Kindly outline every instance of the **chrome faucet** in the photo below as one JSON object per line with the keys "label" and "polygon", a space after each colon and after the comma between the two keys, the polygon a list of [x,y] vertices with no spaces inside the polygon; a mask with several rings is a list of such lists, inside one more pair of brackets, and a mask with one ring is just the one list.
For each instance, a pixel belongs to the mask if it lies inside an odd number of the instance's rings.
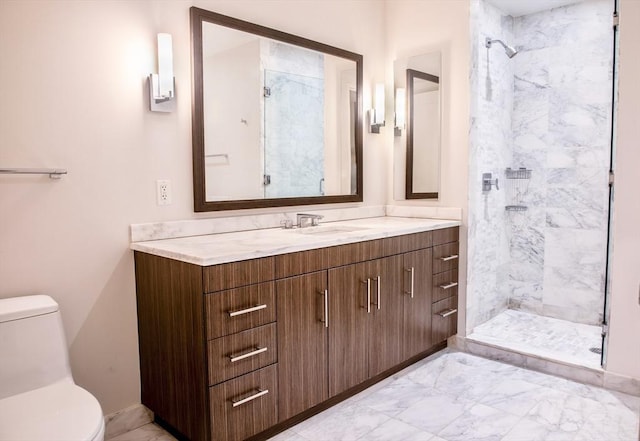
{"label": "chrome faucet", "polygon": [[320,215],[300,213],[296,215],[297,221],[297,228],[304,228],[310,226],[319,226],[319,220],[324,217]]}

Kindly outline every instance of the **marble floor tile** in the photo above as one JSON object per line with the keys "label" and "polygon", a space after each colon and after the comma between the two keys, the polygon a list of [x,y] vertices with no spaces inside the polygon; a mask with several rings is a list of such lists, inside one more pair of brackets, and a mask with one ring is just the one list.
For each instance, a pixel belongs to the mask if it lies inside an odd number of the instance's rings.
{"label": "marble floor tile", "polygon": [[[364,393],[354,396],[270,439],[277,441],[494,441],[638,441],[640,397],[629,395],[571,381],[465,353],[446,349],[398,373]],[[108,441],[175,441],[172,437],[154,424],[149,424],[111,439]]]}
{"label": "marble floor tile", "polygon": [[382,424],[372,431],[364,435],[358,440],[367,441],[430,441],[434,439],[434,435],[430,433],[421,430],[404,422],[394,419],[390,419]]}
{"label": "marble floor tile", "polygon": [[340,412],[333,412],[331,416],[320,421],[316,424],[299,430],[294,428],[297,433],[310,440],[317,441],[354,441],[367,434],[388,420],[389,416],[362,405],[356,403],[349,406],[345,406],[341,408]]}
{"label": "marble floor tile", "polygon": [[539,422],[525,417],[520,420],[500,441],[573,441],[576,436],[576,432],[567,432],[562,430],[555,426],[551,425],[543,424]]}
{"label": "marble floor tile", "polygon": [[597,326],[587,325],[529,313],[515,310],[505,310],[486,322],[475,327],[467,339],[486,343],[560,361],[577,364],[589,367],[600,368],[600,355],[590,351],[590,348],[601,348],[601,328]]}
{"label": "marble floor tile", "polygon": [[449,441],[466,441],[470,440],[479,441],[498,441],[513,428],[520,418],[516,415],[481,404],[476,404],[438,433],[439,436]]}
{"label": "marble floor tile", "polygon": [[464,414],[466,410],[472,407],[475,403],[462,397],[440,393],[436,393],[419,401],[404,411],[398,414],[396,418],[406,423],[414,426],[424,431],[436,434],[450,423]]}

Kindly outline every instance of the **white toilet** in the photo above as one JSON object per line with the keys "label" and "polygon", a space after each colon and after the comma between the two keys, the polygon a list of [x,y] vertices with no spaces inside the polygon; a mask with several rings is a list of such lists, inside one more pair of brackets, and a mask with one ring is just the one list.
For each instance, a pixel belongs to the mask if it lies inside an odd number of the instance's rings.
{"label": "white toilet", "polygon": [[0,441],[103,441],[105,428],[103,414],[99,403],[91,394],[74,383],[69,364],[68,353],[58,305],[52,298],[42,295],[0,299]]}

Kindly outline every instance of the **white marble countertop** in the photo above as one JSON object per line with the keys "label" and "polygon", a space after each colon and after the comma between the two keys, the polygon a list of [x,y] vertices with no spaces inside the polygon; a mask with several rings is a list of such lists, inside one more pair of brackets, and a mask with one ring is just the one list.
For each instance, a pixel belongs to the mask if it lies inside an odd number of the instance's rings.
{"label": "white marble countertop", "polygon": [[428,219],[393,217],[376,217],[353,220],[323,223],[319,226],[300,229],[290,229],[276,228],[196,236],[131,243],[130,249],[198,265],[205,266],[283,254],[300,251],[420,232],[450,227],[459,226],[461,221],[453,220]]}

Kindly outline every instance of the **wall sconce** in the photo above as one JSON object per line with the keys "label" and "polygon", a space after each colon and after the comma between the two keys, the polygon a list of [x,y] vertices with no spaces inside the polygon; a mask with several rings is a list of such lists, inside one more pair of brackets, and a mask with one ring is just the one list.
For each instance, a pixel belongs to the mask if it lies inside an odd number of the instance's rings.
{"label": "wall sconce", "polygon": [[375,85],[374,94],[374,102],[373,109],[369,110],[370,128],[370,133],[380,133],[380,127],[385,125],[385,98],[384,83],[379,83]]}
{"label": "wall sconce", "polygon": [[150,74],[149,78],[150,108],[151,111],[165,112],[171,112],[175,110],[175,80],[173,71],[172,39],[171,34],[163,33],[157,34],[158,64],[158,74]]}
{"label": "wall sconce", "polygon": [[394,136],[401,136],[402,132],[405,128],[406,120],[406,92],[405,88],[397,88],[395,96],[395,113]]}

